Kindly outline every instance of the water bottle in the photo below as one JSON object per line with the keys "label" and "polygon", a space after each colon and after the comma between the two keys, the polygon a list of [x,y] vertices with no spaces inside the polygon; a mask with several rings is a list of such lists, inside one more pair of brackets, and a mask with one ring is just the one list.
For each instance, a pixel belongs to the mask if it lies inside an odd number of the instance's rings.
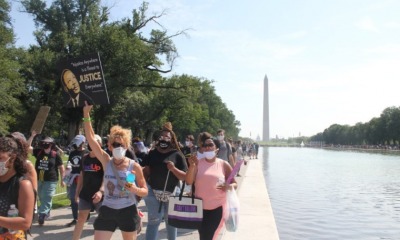
{"label": "water bottle", "polygon": [[135,181],[135,174],[132,173],[128,173],[126,176],[126,182],[131,186]]}
{"label": "water bottle", "polygon": [[[11,204],[13,205],[10,205],[10,209],[8,211],[8,217],[18,217],[18,213],[19,213],[17,208],[16,208],[15,204]],[[8,230],[10,234],[14,234],[18,232],[16,230],[8,229]]]}

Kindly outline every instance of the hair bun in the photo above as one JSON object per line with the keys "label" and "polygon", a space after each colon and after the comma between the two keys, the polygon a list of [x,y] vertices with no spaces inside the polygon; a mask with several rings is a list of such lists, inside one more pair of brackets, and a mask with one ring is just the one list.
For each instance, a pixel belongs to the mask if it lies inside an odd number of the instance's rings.
{"label": "hair bun", "polygon": [[171,122],[168,122],[164,123],[164,124],[162,128],[163,130],[172,131],[172,123]]}

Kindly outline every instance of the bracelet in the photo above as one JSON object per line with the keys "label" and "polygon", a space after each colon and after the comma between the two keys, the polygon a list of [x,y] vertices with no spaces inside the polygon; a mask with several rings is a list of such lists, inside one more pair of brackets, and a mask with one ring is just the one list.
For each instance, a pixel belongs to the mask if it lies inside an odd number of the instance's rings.
{"label": "bracelet", "polygon": [[90,117],[86,118],[84,117],[82,118],[83,122],[90,122],[91,120],[91,118]]}

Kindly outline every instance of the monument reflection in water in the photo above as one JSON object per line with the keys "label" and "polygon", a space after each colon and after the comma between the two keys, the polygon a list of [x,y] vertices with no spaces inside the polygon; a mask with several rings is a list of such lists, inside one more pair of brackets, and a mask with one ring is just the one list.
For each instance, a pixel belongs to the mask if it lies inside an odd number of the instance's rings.
{"label": "monument reflection in water", "polygon": [[378,239],[400,239],[400,157],[397,152],[387,154],[367,152],[345,151],[305,148],[297,148],[263,147],[260,153],[264,162],[264,174],[279,234],[281,240],[304,239],[349,239],[353,240]]}

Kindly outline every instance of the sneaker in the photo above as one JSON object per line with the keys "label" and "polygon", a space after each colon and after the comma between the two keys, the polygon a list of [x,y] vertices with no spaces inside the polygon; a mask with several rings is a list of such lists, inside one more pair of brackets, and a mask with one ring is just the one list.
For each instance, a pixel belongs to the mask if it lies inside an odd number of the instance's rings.
{"label": "sneaker", "polygon": [[45,218],[46,214],[39,214],[38,221],[38,222],[41,227],[44,223]]}
{"label": "sneaker", "polygon": [[46,215],[45,213],[45,220],[47,220],[51,219],[50,211],[52,210],[50,210]]}
{"label": "sneaker", "polygon": [[70,227],[76,225],[77,221],[75,219],[70,222],[71,223],[66,224],[66,227]]}

